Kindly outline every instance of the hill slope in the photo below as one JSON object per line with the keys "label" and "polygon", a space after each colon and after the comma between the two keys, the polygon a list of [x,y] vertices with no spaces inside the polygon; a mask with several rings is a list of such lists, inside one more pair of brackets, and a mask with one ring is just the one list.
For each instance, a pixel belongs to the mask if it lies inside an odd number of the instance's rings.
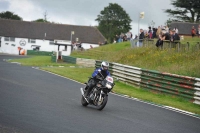
{"label": "hill slope", "polygon": [[200,50],[196,49],[196,50],[182,52],[178,52],[174,49],[170,49],[160,50],[154,47],[150,47],[132,48],[130,42],[122,42],[124,43],[111,44],[92,49],[85,51],[77,51],[73,52],[71,56],[75,57],[86,58],[90,58],[98,60],[105,60],[111,62],[115,62],[128,65],[142,68],[146,69],[155,70],[162,72],[167,72],[181,75],[197,77],[200,77]]}

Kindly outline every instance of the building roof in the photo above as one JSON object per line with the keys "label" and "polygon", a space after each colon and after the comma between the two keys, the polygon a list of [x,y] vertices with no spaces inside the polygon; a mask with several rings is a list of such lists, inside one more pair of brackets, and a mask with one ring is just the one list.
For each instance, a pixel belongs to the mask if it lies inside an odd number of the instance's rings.
{"label": "building roof", "polygon": [[[75,25],[57,24],[47,23],[35,22],[31,22],[15,20],[4,19],[0,19],[0,36],[14,37],[23,38],[38,39],[55,40],[71,40],[71,31],[74,31],[75,34],[72,37],[72,41],[75,41],[77,37],[82,43],[86,43],[97,44],[100,42],[104,42],[105,41],[105,37],[101,34],[97,28],[90,26],[79,26]],[[46,36],[45,38],[45,34],[46,32]]]}
{"label": "building roof", "polygon": [[170,28],[173,29],[176,27],[178,30],[180,35],[191,35],[191,31],[193,25],[197,31],[199,24],[198,23],[194,23],[182,22],[172,22]]}

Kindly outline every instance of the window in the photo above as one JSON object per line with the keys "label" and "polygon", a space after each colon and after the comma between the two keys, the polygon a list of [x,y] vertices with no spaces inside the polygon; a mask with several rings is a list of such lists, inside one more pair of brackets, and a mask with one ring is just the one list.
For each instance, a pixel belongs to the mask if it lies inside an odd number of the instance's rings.
{"label": "window", "polygon": [[9,37],[4,37],[4,41],[9,41]]}
{"label": "window", "polygon": [[34,39],[28,39],[28,43],[36,43],[36,40]]}
{"label": "window", "polygon": [[50,46],[51,45],[54,45],[54,41],[49,41]]}
{"label": "window", "polygon": [[10,43],[5,43],[7,45]]}
{"label": "window", "polygon": [[11,44],[11,46],[15,47],[15,44]]}
{"label": "window", "polygon": [[10,36],[10,41],[15,42],[15,38],[11,37]]}
{"label": "window", "polygon": [[8,41],[15,42],[15,38],[13,37],[4,37],[4,41]]}

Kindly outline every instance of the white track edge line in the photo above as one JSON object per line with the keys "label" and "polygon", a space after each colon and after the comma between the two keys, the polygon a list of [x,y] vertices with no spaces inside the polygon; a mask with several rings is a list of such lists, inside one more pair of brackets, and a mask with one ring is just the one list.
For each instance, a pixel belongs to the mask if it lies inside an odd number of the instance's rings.
{"label": "white track edge line", "polygon": [[[193,117],[194,118],[200,119],[200,117],[196,116],[195,115],[197,114],[190,112],[186,111],[178,109],[177,109],[173,107],[162,105],[157,105],[153,103],[147,102],[144,101],[137,98],[131,97],[133,98],[126,96],[128,95],[122,95],[114,93],[111,93],[111,94],[121,97],[132,100],[147,104],[162,108],[172,111],[182,114]],[[32,68],[46,72],[60,77],[73,81],[80,84],[84,85],[84,84],[75,80],[59,75],[48,71],[33,67]]]}

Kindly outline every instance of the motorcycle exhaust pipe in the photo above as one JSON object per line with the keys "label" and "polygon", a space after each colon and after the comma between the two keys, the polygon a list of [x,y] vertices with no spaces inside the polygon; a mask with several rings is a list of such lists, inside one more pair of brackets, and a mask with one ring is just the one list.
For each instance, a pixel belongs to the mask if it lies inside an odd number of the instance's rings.
{"label": "motorcycle exhaust pipe", "polygon": [[85,99],[88,104],[90,102],[85,98],[83,88],[80,88],[81,93],[84,98]]}

